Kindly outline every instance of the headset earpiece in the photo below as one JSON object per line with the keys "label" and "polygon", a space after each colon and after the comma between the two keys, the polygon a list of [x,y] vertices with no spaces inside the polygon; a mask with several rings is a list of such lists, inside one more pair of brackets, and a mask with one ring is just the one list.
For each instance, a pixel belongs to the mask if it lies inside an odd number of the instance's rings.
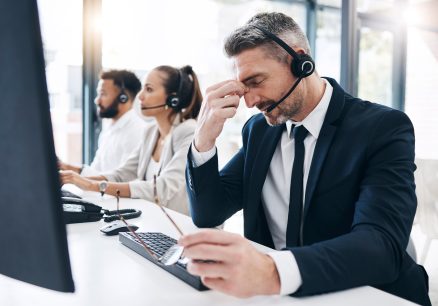
{"label": "headset earpiece", "polygon": [[128,96],[124,93],[121,93],[118,98],[119,102],[121,103],[125,103],[129,100]]}
{"label": "headset earpiece", "polygon": [[123,80],[122,79],[121,91],[118,97],[118,101],[123,104],[124,103],[128,102],[129,98],[129,97],[125,92],[125,88]]}
{"label": "headset earpiece", "polygon": [[180,104],[180,99],[177,94],[171,94],[167,97],[166,101],[166,105],[171,108],[174,109],[178,109]]}
{"label": "headset earpiece", "polygon": [[176,69],[178,70],[179,78],[179,82],[178,89],[176,93],[169,94],[167,98],[166,99],[166,106],[170,107],[170,108],[175,110],[178,111],[184,108],[186,106],[182,104],[181,98],[184,81],[183,78],[183,74],[181,70],[182,69]]}
{"label": "headset earpiece", "polygon": [[302,54],[292,60],[291,67],[292,74],[299,78],[304,78],[309,76],[313,73],[315,69],[315,65],[313,60],[310,56],[306,54]]}

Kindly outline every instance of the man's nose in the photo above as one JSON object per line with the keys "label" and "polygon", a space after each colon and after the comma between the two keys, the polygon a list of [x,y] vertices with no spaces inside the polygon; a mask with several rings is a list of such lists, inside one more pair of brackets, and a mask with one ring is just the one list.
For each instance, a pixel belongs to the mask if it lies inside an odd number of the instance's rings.
{"label": "man's nose", "polygon": [[250,90],[246,93],[244,95],[245,103],[248,108],[252,108],[253,107],[259,102],[260,102],[260,98],[257,94]]}

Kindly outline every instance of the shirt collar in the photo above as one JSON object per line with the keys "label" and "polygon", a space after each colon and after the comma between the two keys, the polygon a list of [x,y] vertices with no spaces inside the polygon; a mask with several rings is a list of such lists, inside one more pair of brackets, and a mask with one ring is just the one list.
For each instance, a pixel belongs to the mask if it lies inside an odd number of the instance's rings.
{"label": "shirt collar", "polygon": [[131,119],[135,114],[133,109],[131,109],[128,111],[120,117],[117,121],[113,122],[110,126],[111,129],[119,129],[124,127]]}
{"label": "shirt collar", "polygon": [[325,85],[325,90],[323,95],[320,101],[317,105],[312,111],[304,120],[300,122],[295,122],[289,119],[286,123],[287,132],[290,137],[292,129],[292,125],[298,126],[303,125],[313,137],[318,138],[324,119],[326,115],[332,94],[333,90],[332,86],[327,80],[323,78]]}

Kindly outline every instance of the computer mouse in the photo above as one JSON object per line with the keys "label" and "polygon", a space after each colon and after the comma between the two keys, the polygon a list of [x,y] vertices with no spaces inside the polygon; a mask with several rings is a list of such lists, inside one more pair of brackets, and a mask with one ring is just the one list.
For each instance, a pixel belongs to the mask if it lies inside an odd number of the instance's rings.
{"label": "computer mouse", "polygon": [[[128,232],[129,230],[125,223],[123,221],[119,220],[112,222],[108,225],[104,226],[99,230],[107,235],[116,235],[120,232]],[[129,223],[129,227],[134,231],[138,230],[138,226],[130,224]]]}

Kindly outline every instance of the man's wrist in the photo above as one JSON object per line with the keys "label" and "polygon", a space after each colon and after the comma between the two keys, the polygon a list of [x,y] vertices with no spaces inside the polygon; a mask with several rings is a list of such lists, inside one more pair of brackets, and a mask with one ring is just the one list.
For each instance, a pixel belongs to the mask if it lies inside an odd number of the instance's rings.
{"label": "man's wrist", "polygon": [[280,277],[275,263],[272,257],[264,253],[264,257],[267,263],[266,268],[267,266],[267,280],[266,284],[267,284],[266,290],[267,290],[266,294],[269,295],[276,295],[280,294],[281,288]]}
{"label": "man's wrist", "polygon": [[193,144],[196,151],[200,153],[210,151],[215,145],[215,141],[208,143],[203,143],[198,140],[196,138],[193,140]]}
{"label": "man's wrist", "polygon": [[266,254],[271,257],[275,264],[276,268],[280,281],[280,295],[287,295],[291,294],[295,292],[299,289],[302,284],[302,280],[299,268],[295,258],[292,252],[288,250],[283,250],[279,251],[272,251]]}

